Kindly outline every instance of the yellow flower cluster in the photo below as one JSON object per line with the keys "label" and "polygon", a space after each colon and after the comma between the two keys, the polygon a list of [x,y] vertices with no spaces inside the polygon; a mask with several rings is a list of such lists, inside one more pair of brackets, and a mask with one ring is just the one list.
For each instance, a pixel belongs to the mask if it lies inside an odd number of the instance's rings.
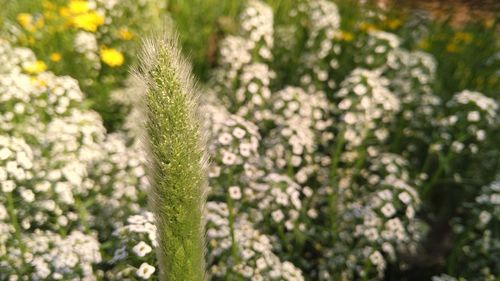
{"label": "yellow flower cluster", "polygon": [[450,53],[455,53],[459,51],[459,47],[472,42],[473,41],[473,37],[471,33],[463,32],[458,31],[460,32],[455,33],[453,37],[447,45],[446,47],[446,51]]}
{"label": "yellow flower cluster", "polygon": [[50,60],[54,62],[58,62],[60,61],[62,57],[61,58],[61,54],[57,53],[52,53],[50,56]]}
{"label": "yellow flower cluster", "polygon": [[26,63],[27,64],[23,65],[23,69],[26,73],[34,75],[42,72],[46,70],[47,70],[47,65],[42,61],[37,60],[37,61]]}
{"label": "yellow flower cluster", "polygon": [[[133,52],[135,52],[135,43],[141,31],[146,30],[152,17],[156,19],[157,13],[150,10],[149,2],[155,3],[163,0],[146,0],[142,1],[130,0],[111,1],[105,0],[37,0],[37,5],[27,4],[24,9],[21,4],[18,13],[9,16],[6,20],[6,24],[12,24],[17,28],[11,28],[13,41],[20,46],[28,47],[38,54],[39,62],[23,65],[23,72],[34,75],[44,70],[48,70],[80,77],[87,80],[83,84],[90,88],[100,84],[114,84],[128,74],[120,69],[125,68],[133,62]],[[108,67],[119,71],[110,71],[99,77],[102,67]],[[74,68],[75,64],[83,67]]]}
{"label": "yellow flower cluster", "polygon": [[104,16],[100,14],[96,11],[90,8],[89,2],[81,0],[72,0],[68,3],[67,7],[63,7],[60,12],[62,16],[63,15],[67,16],[70,24],[76,28],[91,32],[96,32],[98,27],[104,24]]}
{"label": "yellow flower cluster", "polygon": [[344,31],[341,31],[338,36],[340,40],[346,41],[349,42],[353,40],[354,39],[354,35],[352,33]]}
{"label": "yellow flower cluster", "polygon": [[120,39],[127,41],[132,40],[134,38],[134,34],[129,30],[126,28],[122,28],[118,31],[118,35]]}
{"label": "yellow flower cluster", "polygon": [[30,32],[34,32],[38,29],[42,28],[44,25],[44,21],[43,17],[40,17],[36,19],[30,14],[26,13],[21,13],[17,15],[16,19],[19,24],[25,29]]}
{"label": "yellow flower cluster", "polygon": [[108,65],[112,67],[116,67],[122,65],[124,61],[124,57],[122,53],[119,51],[115,49],[111,48],[102,48],[100,51],[100,56],[102,61]]}
{"label": "yellow flower cluster", "polygon": [[366,22],[361,22],[358,26],[359,30],[366,32],[369,32],[374,31],[379,29],[374,25],[370,23]]}
{"label": "yellow flower cluster", "polygon": [[[67,26],[91,32],[96,32],[99,26],[103,25],[105,21],[104,16],[91,8],[89,2],[81,0],[70,0],[66,6],[59,8],[58,15],[64,19]],[[32,14],[26,13],[21,13],[17,15],[17,21],[21,27],[30,32],[34,32],[44,26],[44,17],[48,19],[54,19],[55,15],[51,11],[55,9],[55,5],[44,0],[43,6],[47,11],[35,19]]]}

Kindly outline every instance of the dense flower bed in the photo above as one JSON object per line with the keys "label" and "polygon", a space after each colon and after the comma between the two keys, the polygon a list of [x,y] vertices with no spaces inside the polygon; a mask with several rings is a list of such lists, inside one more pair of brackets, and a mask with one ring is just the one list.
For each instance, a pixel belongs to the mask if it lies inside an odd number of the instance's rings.
{"label": "dense flower bed", "polygon": [[[272,8],[261,1],[246,1],[236,32],[220,41],[217,64],[203,90],[201,107],[211,160],[208,176],[210,190],[205,211],[208,273],[213,280],[394,280],[418,267],[418,256],[423,254],[433,232],[435,217],[442,215],[434,201],[441,196],[453,197],[458,214],[452,219],[450,237],[455,242],[446,256],[449,270],[432,280],[495,280],[500,273],[499,260],[500,185],[498,181],[474,183],[466,168],[498,172],[485,160],[498,150],[498,101],[479,92],[463,89],[450,98],[442,97],[434,86],[439,78],[436,59],[428,53],[407,49],[398,35],[370,27],[360,27],[351,33],[341,29],[343,18],[334,2],[323,0],[303,1],[291,10],[289,22],[276,24]],[[158,245],[154,216],[146,207],[149,184],[145,171],[146,159],[141,142],[143,121],[139,104],[145,88],[134,78],[124,78],[136,52],[132,40],[145,27],[134,21],[127,27],[127,15],[152,18],[149,1],[71,1],[60,6],[44,1],[45,14],[18,14],[18,27],[10,26],[10,35],[0,39],[0,280],[159,280],[155,249]],[[94,97],[94,89],[103,88],[126,115],[114,131],[106,130],[101,115],[91,107],[81,87]],[[51,41],[61,33],[72,43],[59,52],[29,43],[40,38]],[[36,56],[26,45],[45,55]],[[384,17],[380,10],[372,16]]]}

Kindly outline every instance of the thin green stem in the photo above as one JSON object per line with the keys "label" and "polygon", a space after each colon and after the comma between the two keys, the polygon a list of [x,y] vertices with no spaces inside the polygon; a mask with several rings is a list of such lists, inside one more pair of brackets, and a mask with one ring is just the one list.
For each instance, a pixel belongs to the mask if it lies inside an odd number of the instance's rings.
{"label": "thin green stem", "polygon": [[79,221],[81,224],[83,228],[84,233],[89,234],[90,230],[89,223],[88,225],[88,220],[89,214],[86,208],[86,207],[79,198],[76,198],[75,201],[75,206],[77,210],[79,219]]}
{"label": "thin green stem", "polygon": [[421,169],[419,174],[425,173],[427,170],[431,162],[432,155],[431,151],[431,147],[429,146],[426,152],[425,159],[423,163],[423,165]]}
{"label": "thin green stem", "polygon": [[[444,157],[439,157],[438,166],[437,170],[436,171],[433,175],[431,179],[423,186],[422,193],[422,197],[427,197],[430,191],[445,171],[445,168],[449,170],[449,164],[452,160],[454,155],[453,153],[453,149],[450,147]],[[457,140],[457,141],[462,142],[465,137],[465,135],[461,135]]]}
{"label": "thin green stem", "polygon": [[22,241],[21,233],[22,233],[19,223],[18,224],[17,214],[15,210],[15,204],[12,196],[12,192],[6,192],[7,202],[8,213],[11,220],[12,226],[14,227],[15,231],[15,237],[17,241],[21,254],[21,258],[23,265],[23,269],[26,264],[25,257],[26,249],[24,244]]}
{"label": "thin green stem", "polygon": [[393,143],[393,151],[394,153],[398,153],[400,149],[400,145],[401,139],[403,133],[405,122],[404,123],[404,118],[400,117],[399,120],[400,121],[397,127],[397,129],[395,139]]}
{"label": "thin green stem", "polygon": [[[235,236],[235,220],[234,203],[233,199],[227,193],[227,198],[229,214],[229,223],[231,242],[231,256],[233,260],[234,265],[237,265],[239,261],[238,250],[237,246],[238,248],[237,242]],[[229,274],[226,276],[226,280],[228,280]]]}
{"label": "thin green stem", "polygon": [[345,131],[345,127],[343,125],[337,136],[337,140],[335,148],[332,152],[332,159],[330,175],[330,183],[332,190],[329,196],[329,205],[331,216],[332,222],[331,220],[331,225],[333,233],[336,233],[336,229],[337,229],[336,225],[337,221],[336,219],[337,209],[338,187],[337,178],[337,172],[341,154],[345,142],[344,135]]}

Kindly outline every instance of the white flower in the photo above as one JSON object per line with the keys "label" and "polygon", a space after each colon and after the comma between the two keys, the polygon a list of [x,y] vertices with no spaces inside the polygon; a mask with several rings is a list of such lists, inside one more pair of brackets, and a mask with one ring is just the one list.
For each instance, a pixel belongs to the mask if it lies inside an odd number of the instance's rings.
{"label": "white flower", "polygon": [[478,130],[476,133],[476,137],[478,141],[482,141],[486,138],[486,134],[484,130]]}
{"label": "white flower", "polygon": [[2,191],[5,193],[12,192],[16,186],[14,182],[14,181],[9,180],[7,181],[2,182]]}
{"label": "white flower", "polygon": [[240,154],[245,157],[247,157],[251,156],[252,145],[248,143],[241,143],[239,146]]}
{"label": "white flower", "polygon": [[222,159],[223,164],[227,165],[231,165],[235,164],[236,159],[236,155],[230,152],[226,152],[228,151],[224,152]]}
{"label": "white flower", "polygon": [[391,203],[386,203],[381,209],[381,210],[385,217],[390,217],[394,215],[396,211],[394,207]]}
{"label": "white flower", "polygon": [[232,134],[237,138],[240,139],[244,137],[246,133],[245,130],[242,129],[238,127],[237,127],[233,130]]}
{"label": "white flower", "polygon": [[74,46],[76,51],[80,53],[89,53],[96,52],[98,48],[96,38],[93,33],[81,31],[76,34],[74,41]]}
{"label": "white flower", "polygon": [[277,210],[273,212],[272,211],[271,217],[272,215],[273,220],[278,223],[282,221],[284,219],[284,215],[282,211],[281,210]]}
{"label": "white flower", "polygon": [[378,231],[374,228],[369,228],[364,231],[364,236],[370,241],[374,241],[379,238],[379,236]]}
{"label": "white flower", "polygon": [[398,197],[403,203],[407,204],[411,201],[411,197],[407,192],[403,192],[399,194]]}
{"label": "white flower", "polygon": [[10,150],[6,147],[5,147],[0,150],[0,160],[4,160],[10,157],[12,154],[11,150]]}
{"label": "white flower", "polygon": [[152,266],[147,263],[142,263],[136,273],[138,277],[143,278],[141,279],[146,279],[150,278],[153,273],[154,273],[156,269]]}
{"label": "white flower", "polygon": [[467,120],[470,122],[476,122],[480,120],[480,115],[478,111],[472,111],[470,112],[469,112],[467,116]]}
{"label": "white flower", "polygon": [[135,245],[132,249],[137,256],[142,257],[151,252],[152,250],[151,246],[150,246],[146,243],[142,241]]}
{"label": "white flower", "polygon": [[221,144],[226,145],[230,144],[233,139],[233,137],[228,133],[222,133],[219,137],[218,139]]}
{"label": "white flower", "polygon": [[33,202],[35,198],[35,194],[30,190],[29,189],[25,189],[21,191],[21,197],[28,203],[29,203]]}
{"label": "white flower", "polygon": [[208,175],[210,178],[217,177],[220,175],[220,170],[221,170],[219,166],[211,165],[208,170]]}
{"label": "white flower", "polygon": [[415,211],[413,207],[412,208],[411,206],[407,208],[406,212],[406,216],[411,219],[413,219],[415,215]]}
{"label": "white flower", "polygon": [[237,200],[241,199],[241,191],[239,187],[237,186],[232,186],[230,187],[229,188],[229,194],[232,199]]}
{"label": "white flower", "polygon": [[485,211],[482,211],[479,216],[480,222],[481,225],[485,225],[491,220],[492,216],[489,212]]}
{"label": "white flower", "polygon": [[462,151],[464,147],[464,144],[460,142],[456,141],[455,140],[452,144],[452,149],[453,151],[458,153]]}
{"label": "white flower", "polygon": [[356,95],[362,95],[366,93],[367,91],[367,87],[362,84],[360,84],[356,85],[353,89],[353,90]]}
{"label": "white flower", "polygon": [[370,255],[370,261],[375,265],[380,265],[384,264],[384,259],[382,255],[379,251],[376,251]]}

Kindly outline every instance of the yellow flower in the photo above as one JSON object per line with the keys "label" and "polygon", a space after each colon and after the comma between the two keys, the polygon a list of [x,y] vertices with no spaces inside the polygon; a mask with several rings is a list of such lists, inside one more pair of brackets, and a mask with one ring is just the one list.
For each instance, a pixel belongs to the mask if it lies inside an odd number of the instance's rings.
{"label": "yellow flower", "polygon": [[377,30],[377,29],[373,24],[365,22],[363,22],[359,25],[359,29],[362,31],[364,31],[368,32]]}
{"label": "yellow flower", "polygon": [[418,45],[421,49],[426,50],[429,48],[429,41],[425,39],[422,39],[418,44]]}
{"label": "yellow flower", "polygon": [[36,21],[35,24],[36,28],[40,29],[43,28],[43,27],[45,24],[44,18],[43,17],[39,17]]}
{"label": "yellow flower", "polygon": [[45,0],[42,2],[42,6],[44,10],[54,10],[56,6],[55,5],[55,4],[47,0]]}
{"label": "yellow flower", "polygon": [[88,12],[90,13],[86,13],[78,15],[73,18],[73,24],[76,28],[80,28],[87,31],[92,32],[96,32],[97,28],[100,26],[104,24],[104,17],[100,15],[95,12]]}
{"label": "yellow flower", "polygon": [[390,29],[394,29],[398,28],[401,24],[401,21],[398,19],[391,19],[387,21],[387,25]]}
{"label": "yellow flower", "polygon": [[18,23],[25,29],[32,32],[35,28],[32,23],[33,19],[32,15],[27,13],[19,13],[16,18]]}
{"label": "yellow flower", "polygon": [[124,57],[122,53],[119,51],[115,49],[111,48],[102,48],[100,52],[100,56],[103,62],[108,65],[112,67],[116,67],[122,65],[124,61]]}
{"label": "yellow flower", "polygon": [[121,28],[118,33],[120,39],[127,41],[132,39],[134,37],[133,33],[126,28]]}
{"label": "yellow flower", "polygon": [[68,17],[70,14],[70,12],[68,8],[67,7],[63,7],[59,9],[59,15],[63,17]]}
{"label": "yellow flower", "polygon": [[451,43],[446,46],[446,51],[450,53],[453,53],[457,51],[457,45],[453,43]]}
{"label": "yellow flower", "polygon": [[61,54],[56,52],[52,53],[50,56],[50,60],[54,62],[59,62],[61,59]]}
{"label": "yellow flower", "polygon": [[469,33],[461,32],[457,32],[454,37],[454,41],[455,40],[459,42],[462,41],[468,43],[472,41],[472,35]]}
{"label": "yellow flower", "polygon": [[484,22],[484,26],[487,28],[490,28],[494,26],[495,22],[495,20],[490,18],[488,20],[487,18]]}
{"label": "yellow flower", "polygon": [[32,62],[30,62],[23,65],[23,68],[27,73],[32,74],[37,74],[46,70],[47,68],[46,64],[42,61],[36,60],[38,61]]}
{"label": "yellow flower", "polygon": [[80,14],[88,12],[90,9],[89,4],[87,1],[77,0],[71,0],[68,5],[69,11],[73,14]]}
{"label": "yellow flower", "polygon": [[341,30],[340,39],[348,42],[352,41],[354,37],[352,33],[343,31],[342,32]]}

